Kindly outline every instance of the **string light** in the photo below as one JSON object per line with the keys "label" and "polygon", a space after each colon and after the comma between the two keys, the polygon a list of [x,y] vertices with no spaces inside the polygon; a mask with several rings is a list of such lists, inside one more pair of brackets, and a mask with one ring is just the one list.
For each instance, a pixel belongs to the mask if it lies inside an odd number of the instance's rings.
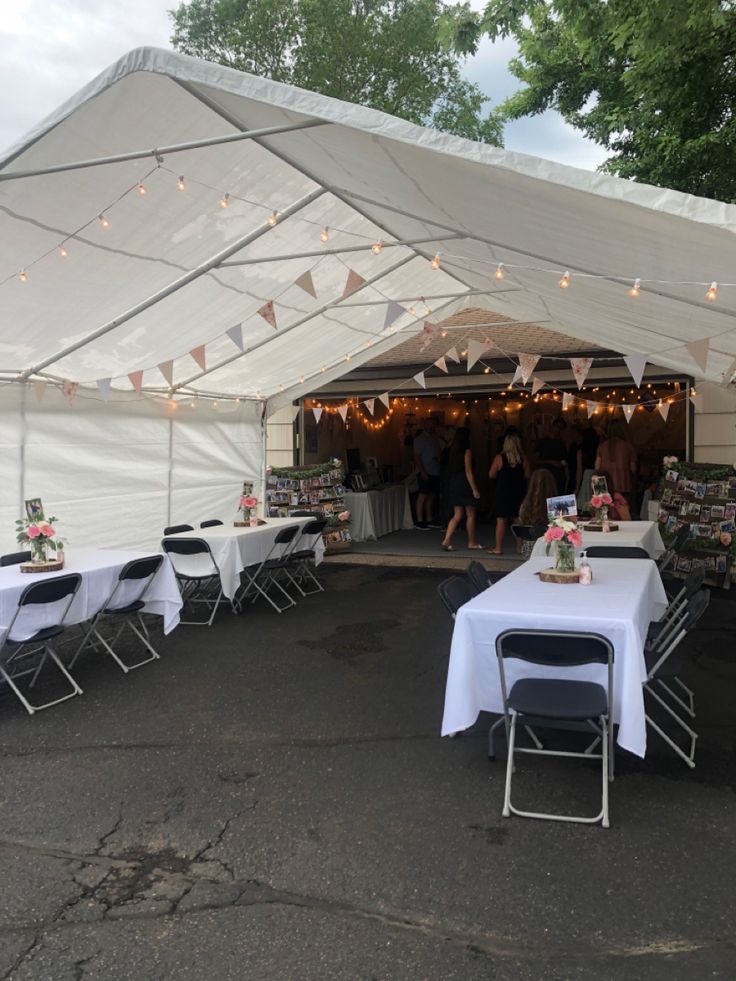
{"label": "string light", "polygon": [[145,186],[142,182],[139,182],[137,189],[140,196],[144,196],[147,192],[147,190]]}
{"label": "string light", "polygon": [[329,239],[329,230],[327,226],[324,226],[321,233],[320,238],[323,243],[327,243]]}
{"label": "string light", "polygon": [[277,224],[278,220],[278,214],[276,211],[272,211],[267,220],[269,226],[273,227]]}
{"label": "string light", "polygon": [[563,275],[559,282],[559,286],[561,289],[565,289],[569,287],[570,281],[570,274],[568,270],[566,270]]}
{"label": "string light", "polygon": [[432,269],[436,269],[440,268],[441,262],[439,253],[436,253],[430,264]]}
{"label": "string light", "polygon": [[219,202],[219,206],[224,209],[228,207],[230,196],[229,192],[225,192],[223,196]]}
{"label": "string light", "polygon": [[28,279],[28,276],[25,270],[21,270],[19,274],[19,281],[22,283],[27,283]]}
{"label": "string light", "polygon": [[59,255],[63,258],[69,257],[68,256],[68,252],[64,244],[63,243],[59,245],[58,249]]}
{"label": "string light", "polygon": [[496,269],[495,273],[495,277],[498,281],[504,279],[506,275],[506,271],[503,263],[499,263]]}
{"label": "string light", "polygon": [[636,278],[632,286],[628,292],[631,297],[638,297],[640,293],[641,282],[640,278]]}
{"label": "string light", "polygon": [[103,228],[110,228],[110,220],[106,217],[104,213],[101,213],[98,217],[100,224]]}
{"label": "string light", "polygon": [[185,181],[183,175],[180,175],[177,182],[178,190],[182,193],[185,189]]}
{"label": "string light", "polygon": [[382,250],[383,245],[381,241],[377,240],[372,246],[372,252],[376,255],[380,254]]}
{"label": "string light", "polygon": [[718,287],[717,282],[713,281],[710,286],[705,295],[706,300],[711,301],[715,301],[717,297]]}

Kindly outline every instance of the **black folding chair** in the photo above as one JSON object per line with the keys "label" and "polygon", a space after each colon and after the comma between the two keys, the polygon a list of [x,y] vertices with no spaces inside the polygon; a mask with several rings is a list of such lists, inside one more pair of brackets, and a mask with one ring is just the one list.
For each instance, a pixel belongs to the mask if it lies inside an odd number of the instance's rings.
{"label": "black folding chair", "polygon": [[[291,552],[300,532],[300,525],[291,525],[280,529],[276,535],[271,549],[265,559],[260,563],[245,567],[243,571],[245,582],[236,599],[238,605],[249,597],[254,604],[260,595],[264,597],[279,614],[297,603],[281,584],[280,578],[285,575]],[[270,594],[272,588],[277,589],[287,602],[281,607]]]}
{"label": "black folding chair", "polygon": [[503,577],[506,573],[490,573],[478,560],[473,560],[469,564],[466,570],[466,576],[471,584],[475,589],[477,594],[482,592]]}
{"label": "black folding chair", "polygon": [[[145,605],[144,596],[165,559],[161,554],[132,560],[123,567],[109,597],[101,609],[95,614],[87,631],[68,667],[73,667],[78,657],[90,642],[101,645],[125,673],[160,658],[150,642],[150,637],[141,613]],[[114,649],[126,625],[144,646],[149,656],[132,664],[126,664]],[[106,618],[120,623],[112,640],[108,641],[99,630]]]}
{"label": "black folding chair", "polygon": [[[600,823],[609,828],[608,784],[613,778],[613,723],[611,715],[614,651],[609,639],[596,634],[578,632],[511,629],[497,635],[496,648],[509,746],[502,816],[516,815],[534,818],[579,823]],[[520,810],[511,803],[511,791],[515,755],[519,753],[601,760],[602,794],[600,811],[593,818]],[[530,726],[593,732],[598,737],[585,752],[576,752],[516,746],[516,723]],[[607,668],[606,686],[594,682],[556,678],[527,676],[515,681],[509,691],[506,679],[506,662],[511,659],[522,661],[529,665],[567,670],[584,665],[599,664]],[[592,752],[600,740],[601,753]]]}
{"label": "black folding chair", "polygon": [[[324,591],[324,587],[313,572],[316,562],[315,544],[318,538],[322,533],[327,523],[325,518],[316,518],[301,527],[301,534],[288,556],[289,560],[284,568],[285,575],[297,589],[302,597]],[[307,588],[311,580],[312,588]],[[308,543],[302,548],[302,542]]]}
{"label": "black folding chair", "polygon": [[[210,611],[207,619],[180,620],[181,625],[202,625],[211,626],[223,594],[220,572],[209,545],[203,538],[177,538],[173,537],[162,540],[162,548],[171,561],[180,589],[185,607],[201,604]],[[233,610],[238,609],[233,601]]]}
{"label": "black folding chair", "polygon": [[200,522],[200,529],[219,526],[223,526],[223,522],[218,519],[209,519],[204,521]]}
{"label": "black folding chair", "polygon": [[512,534],[515,539],[520,545],[520,552],[527,560],[531,555],[536,541],[544,534],[547,529],[547,525],[537,524],[511,524],[511,530]]}
{"label": "black folding chair", "polygon": [[460,607],[477,595],[477,590],[466,577],[452,576],[440,583],[437,588],[441,599],[454,621]]}
{"label": "black folding chair", "polygon": [[5,567],[31,561],[32,555],[31,551],[19,551],[21,552],[10,553],[0,556],[0,567]]}
{"label": "black folding chair", "polygon": [[673,538],[669,545],[657,561],[658,566],[661,573],[668,569],[676,557],[680,552],[689,538],[690,532],[690,528],[688,524],[683,524],[677,529]]}
{"label": "black folding chair", "polygon": [[[81,688],[63,664],[51,642],[64,633],[64,622],[81,582],[81,577],[77,572],[32,583],[24,589],[0,650],[0,675],[19,699],[29,714],[50,707],[82,693]],[[26,675],[32,675],[28,688],[33,689],[44,666],[50,658],[70,686],[71,692],[42,704],[33,704],[15,682]],[[47,606],[53,604],[60,604],[53,623],[29,634],[22,621],[32,618],[34,607]],[[37,658],[37,663],[26,666],[30,657]]]}
{"label": "black folding chair", "polygon": [[587,547],[585,550],[587,557],[631,559],[649,559],[651,555],[644,549],[637,546],[610,546],[596,545]]}
{"label": "black folding chair", "polygon": [[186,524],[181,524],[179,525],[171,526],[164,528],[163,534],[166,536],[175,535],[194,530],[193,526]]}

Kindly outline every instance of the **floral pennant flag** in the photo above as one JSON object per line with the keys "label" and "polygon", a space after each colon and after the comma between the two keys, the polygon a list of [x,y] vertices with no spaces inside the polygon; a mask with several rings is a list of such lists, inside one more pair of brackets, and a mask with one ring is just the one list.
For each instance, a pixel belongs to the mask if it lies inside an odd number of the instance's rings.
{"label": "floral pennant flag", "polygon": [[137,395],[141,397],[142,391],[143,370],[139,370],[128,374],[128,377]]}
{"label": "floral pennant flag", "polygon": [[564,410],[573,405],[575,400],[573,395],[564,391],[562,394],[562,409]]}
{"label": "floral pennant flag", "polygon": [[159,364],[158,367],[162,374],[170,387],[173,383],[173,360],[169,360]]}
{"label": "floral pennant flag", "polygon": [[349,269],[347,278],[343,293],[342,298],[346,297],[357,290],[361,286],[365,283],[365,279],[352,269]]}
{"label": "floral pennant flag", "polygon": [[391,326],[400,316],[406,312],[405,308],[395,301],[392,300],[388,302],[386,312],[384,324],[384,330]]}
{"label": "floral pennant flag", "polygon": [[593,416],[598,407],[598,403],[594,401],[586,401],[587,417],[589,419]]}
{"label": "floral pennant flag", "polygon": [[109,378],[98,379],[96,383],[98,390],[103,401],[106,402],[109,400],[111,392],[111,383],[112,379],[108,377]]}
{"label": "floral pennant flag", "polygon": [[424,375],[423,371],[413,376],[413,379],[417,384],[426,389],[426,384]]}
{"label": "floral pennant flag", "polygon": [[272,328],[277,329],[277,325],[273,301],[271,300],[262,306],[257,312]]}
{"label": "floral pennant flag", "polygon": [[522,370],[521,365],[517,365],[515,369],[514,375],[510,383],[511,386],[517,382],[521,380],[522,374]]}
{"label": "floral pennant flag", "polygon": [[445,373],[448,373],[448,370],[445,356],[442,356],[434,362],[434,366],[436,367]]}
{"label": "floral pennant flag", "polygon": [[79,383],[68,380],[64,380],[62,387],[62,392],[68,399],[71,405],[74,401]]}
{"label": "floral pennant flag", "polygon": [[457,350],[455,346],[453,346],[446,352],[445,357],[449,358],[456,363],[460,363],[460,359],[458,355]]}
{"label": "floral pennant flag", "polygon": [[534,370],[540,358],[538,355],[527,353],[518,353],[519,363],[521,374],[522,383],[526,385]]}
{"label": "floral pennant flag", "polygon": [[310,269],[309,271],[308,269],[295,280],[295,285],[297,286],[314,298],[317,297]]}
{"label": "floral pennant flag", "polygon": [[422,336],[420,346],[420,351],[424,351],[429,346],[436,331],[436,326],[425,320],[423,327]]}
{"label": "floral pennant flag", "polygon": [[660,399],[657,404],[657,408],[664,421],[665,421],[666,423],[670,407],[669,403],[664,402]]}
{"label": "floral pennant flag", "polygon": [[323,411],[323,409],[315,407],[312,410],[316,423],[318,424]]}
{"label": "floral pennant flag", "polygon": [[546,382],[537,376],[534,375],[532,385],[532,395],[536,395],[539,390],[546,386]]}
{"label": "floral pennant flag", "polygon": [[636,387],[640,387],[648,356],[640,354],[631,354],[624,357],[624,361],[631,375]]}
{"label": "floral pennant flag", "polygon": [[206,372],[205,345],[199,345],[190,351],[189,354],[194,360],[203,372]]}
{"label": "floral pennant flag", "polygon": [[47,383],[42,380],[35,380],[33,383],[34,390],[36,398],[39,403],[42,401],[46,389]]}
{"label": "floral pennant flag", "polygon": [[389,392],[387,391],[379,395],[379,400],[383,403],[386,408],[389,408],[390,404]]}
{"label": "floral pennant flag", "polygon": [[570,359],[572,369],[575,380],[579,390],[583,387],[589,371],[592,365],[593,359],[589,357],[577,358]]}
{"label": "floral pennant flag", "polygon": [[621,406],[627,421],[629,424],[635,410],[636,406],[635,404],[624,404]]}
{"label": "floral pennant flag", "polygon": [[370,415],[373,416],[374,414],[375,398],[370,398],[372,399],[365,400],[363,404],[365,405]]}
{"label": "floral pennant flag", "polygon": [[242,352],[244,348],[242,334],[242,324],[237,324],[227,330],[226,334]]}
{"label": "floral pennant flag", "polygon": [[704,374],[706,370],[709,348],[709,338],[705,338],[700,340],[689,342],[685,345],[686,349]]}
{"label": "floral pennant flag", "polygon": [[348,405],[342,405],[338,407],[338,411],[342,419],[343,423],[346,423],[346,421],[348,410]]}
{"label": "floral pennant flag", "polygon": [[486,346],[485,342],[472,339],[468,341],[467,353],[467,371],[470,371],[475,364],[486,350]]}

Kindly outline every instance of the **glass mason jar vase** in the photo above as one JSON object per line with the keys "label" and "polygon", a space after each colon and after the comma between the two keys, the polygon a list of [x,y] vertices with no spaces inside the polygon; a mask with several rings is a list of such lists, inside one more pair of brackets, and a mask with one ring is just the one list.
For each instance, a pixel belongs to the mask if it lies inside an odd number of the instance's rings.
{"label": "glass mason jar vase", "polygon": [[556,549],[555,570],[563,572],[573,572],[575,568],[575,557],[574,546],[568,542],[558,541],[556,544]]}
{"label": "glass mason jar vase", "polygon": [[45,538],[38,537],[30,540],[29,544],[32,558],[32,562],[40,564],[47,561],[47,542]]}

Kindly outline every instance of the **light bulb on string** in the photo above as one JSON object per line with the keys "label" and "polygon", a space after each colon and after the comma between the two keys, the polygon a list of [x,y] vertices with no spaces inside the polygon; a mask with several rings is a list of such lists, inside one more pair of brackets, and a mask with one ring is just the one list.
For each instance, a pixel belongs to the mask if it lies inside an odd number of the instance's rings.
{"label": "light bulb on string", "polygon": [[638,297],[640,293],[641,282],[640,278],[636,278],[632,286],[629,290],[629,296],[634,297]]}
{"label": "light bulb on string", "polygon": [[484,374],[489,374],[491,369],[489,367],[485,367],[484,370]]}
{"label": "light bulb on string", "polygon": [[718,286],[717,282],[713,281],[710,286],[705,295],[706,300],[711,301],[715,301],[717,298]]}
{"label": "light bulb on string", "polygon": [[382,250],[383,245],[381,240],[377,240],[371,247],[373,253],[378,256]]}
{"label": "light bulb on string", "polygon": [[506,271],[503,263],[499,263],[496,269],[495,273],[495,277],[498,281],[504,279],[506,275]]}
{"label": "light bulb on string", "polygon": [[439,269],[441,264],[441,260],[438,252],[432,259],[430,264],[432,269]]}
{"label": "light bulb on string", "polygon": [[275,210],[268,216],[267,222],[269,226],[273,227],[277,224],[278,220],[278,214]]}
{"label": "light bulb on string", "polygon": [[63,243],[59,245],[58,250],[60,257],[64,258],[68,257],[68,252],[64,244]]}
{"label": "light bulb on string", "polygon": [[219,202],[219,206],[224,209],[228,207],[230,196],[229,192],[225,192],[223,196]]}
{"label": "light bulb on string", "polygon": [[145,196],[147,192],[147,190],[145,186],[142,182],[139,182],[137,189],[140,196]]}
{"label": "light bulb on string", "polygon": [[561,289],[565,289],[569,287],[570,283],[570,274],[568,270],[565,270],[562,277],[559,282],[559,286]]}
{"label": "light bulb on string", "polygon": [[329,230],[327,226],[324,226],[320,234],[320,238],[323,243],[327,243],[329,239]]}
{"label": "light bulb on string", "polygon": [[22,283],[27,283],[28,279],[28,276],[25,270],[21,270],[19,274],[19,281]]}
{"label": "light bulb on string", "polygon": [[185,189],[185,180],[183,175],[180,175],[177,182],[178,191],[183,192]]}
{"label": "light bulb on string", "polygon": [[104,213],[101,213],[98,217],[101,226],[106,229],[110,227],[110,220],[106,217]]}

